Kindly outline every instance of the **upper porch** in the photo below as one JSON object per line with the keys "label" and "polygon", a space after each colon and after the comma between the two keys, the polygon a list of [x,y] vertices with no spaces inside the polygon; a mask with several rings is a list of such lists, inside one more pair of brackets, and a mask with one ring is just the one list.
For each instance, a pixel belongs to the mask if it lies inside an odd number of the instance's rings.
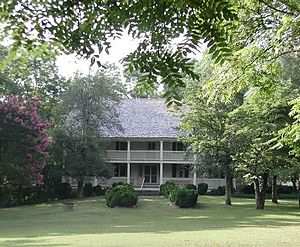
{"label": "upper porch", "polygon": [[126,140],[128,141],[113,141],[111,142],[107,151],[106,150],[108,162],[122,162],[139,163],[143,162],[150,163],[156,163],[160,162],[167,163],[185,163],[189,164],[194,162],[194,156],[186,151],[185,147],[182,143],[175,140],[169,140],[165,141],[161,140],[160,141],[154,140],[150,140],[132,141]]}

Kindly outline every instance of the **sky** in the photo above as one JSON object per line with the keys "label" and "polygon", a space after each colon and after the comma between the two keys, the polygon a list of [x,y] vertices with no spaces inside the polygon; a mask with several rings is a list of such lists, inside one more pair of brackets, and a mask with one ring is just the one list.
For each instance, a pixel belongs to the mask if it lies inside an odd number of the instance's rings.
{"label": "sky", "polygon": [[[100,59],[101,63],[106,62],[114,63],[121,67],[120,60],[131,52],[135,50],[138,44],[138,40],[133,39],[127,35],[123,35],[121,39],[117,39],[111,42],[112,47],[110,51],[109,55],[104,52],[101,54]],[[77,59],[75,55],[62,55],[57,58],[57,63],[59,70],[60,74],[68,78],[72,76],[77,71],[86,74],[89,72],[90,64],[90,60]]]}
{"label": "sky", "polygon": [[[122,68],[120,61],[123,58],[131,52],[135,50],[138,45],[139,40],[133,39],[125,33],[124,34],[121,39],[117,39],[111,42],[112,47],[108,56],[104,51],[101,55],[100,58],[101,63],[106,62],[115,63],[118,67]],[[76,71],[86,74],[89,72],[90,64],[89,60],[78,59],[75,55],[62,55],[57,58],[57,63],[59,70],[60,74],[68,78],[73,76]],[[191,59],[192,58],[200,59],[206,46],[204,44],[200,52],[194,55],[190,55]],[[96,65],[93,67],[96,68]]]}

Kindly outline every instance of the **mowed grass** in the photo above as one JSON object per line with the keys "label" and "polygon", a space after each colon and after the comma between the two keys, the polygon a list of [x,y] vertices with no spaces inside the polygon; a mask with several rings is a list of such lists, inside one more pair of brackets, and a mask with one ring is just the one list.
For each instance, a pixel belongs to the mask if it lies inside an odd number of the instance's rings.
{"label": "mowed grass", "polygon": [[123,246],[153,246],[157,247],[164,246],[209,246],[226,247],[230,246],[237,247],[241,246],[284,247],[294,247],[300,246],[300,211],[295,200],[280,201],[280,205],[273,205],[268,201],[265,211],[258,211],[254,209],[254,199],[233,199],[233,206],[227,206],[223,204],[223,197],[213,197],[203,196],[199,197],[197,208],[187,209],[180,209],[170,206],[169,201],[162,197],[154,196],[152,197],[140,197],[137,208],[109,208],[105,206],[105,202],[103,197],[92,198],[76,201],[75,210],[71,212],[63,212],[61,202],[57,202],[4,209],[0,209],[0,246],[108,246],[112,247]]}

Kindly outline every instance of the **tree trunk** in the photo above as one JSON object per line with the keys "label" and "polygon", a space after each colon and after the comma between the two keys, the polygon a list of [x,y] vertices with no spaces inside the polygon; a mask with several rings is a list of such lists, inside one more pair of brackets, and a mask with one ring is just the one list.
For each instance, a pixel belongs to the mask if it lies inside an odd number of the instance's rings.
{"label": "tree trunk", "polygon": [[278,203],[278,197],[277,182],[277,175],[273,175],[272,180],[272,202],[274,203]]}
{"label": "tree trunk", "polygon": [[79,179],[78,181],[77,192],[77,196],[78,198],[82,198],[83,196],[83,179]]}
{"label": "tree trunk", "polygon": [[264,209],[266,196],[267,184],[268,174],[266,173],[265,172],[262,176],[261,180],[261,184],[260,186],[259,179],[255,177],[254,182],[255,195],[256,203],[256,209],[262,210]]}
{"label": "tree trunk", "polygon": [[300,187],[299,185],[298,192],[298,205],[300,209]]}
{"label": "tree trunk", "polygon": [[231,200],[231,196],[232,180],[232,175],[230,169],[229,165],[228,167],[227,165],[225,168],[225,204],[228,205],[232,205]]}

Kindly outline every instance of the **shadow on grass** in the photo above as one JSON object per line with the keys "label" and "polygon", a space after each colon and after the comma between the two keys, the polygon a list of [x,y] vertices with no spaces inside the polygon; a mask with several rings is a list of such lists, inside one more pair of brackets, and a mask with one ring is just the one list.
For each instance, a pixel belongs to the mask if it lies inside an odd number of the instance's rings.
{"label": "shadow on grass", "polygon": [[[44,238],[93,234],[136,233],[144,233],[167,234],[172,232],[193,231],[225,230],[243,228],[279,228],[289,226],[300,226],[300,211],[295,201],[284,201],[278,205],[273,205],[269,202],[264,211],[259,211],[254,209],[254,199],[234,199],[233,206],[228,206],[224,205],[222,197],[200,197],[197,207],[189,209],[181,209],[171,206],[168,200],[159,196],[155,197],[140,197],[137,208],[110,208],[106,207],[103,197],[74,200],[75,204],[75,209],[71,212],[63,212],[61,202],[48,203],[34,206],[27,206],[0,210],[0,245],[9,246],[26,246],[30,245],[43,246]],[[62,243],[56,246],[63,246]]]}

